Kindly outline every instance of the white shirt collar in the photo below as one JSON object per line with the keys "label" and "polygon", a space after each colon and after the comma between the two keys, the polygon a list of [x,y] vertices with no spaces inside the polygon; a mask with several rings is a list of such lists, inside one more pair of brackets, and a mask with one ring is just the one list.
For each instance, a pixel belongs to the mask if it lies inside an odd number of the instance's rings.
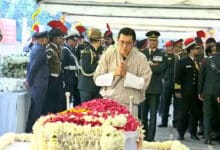
{"label": "white shirt collar", "polygon": [[149,48],[149,51],[152,52],[156,51],[157,48],[153,49]]}

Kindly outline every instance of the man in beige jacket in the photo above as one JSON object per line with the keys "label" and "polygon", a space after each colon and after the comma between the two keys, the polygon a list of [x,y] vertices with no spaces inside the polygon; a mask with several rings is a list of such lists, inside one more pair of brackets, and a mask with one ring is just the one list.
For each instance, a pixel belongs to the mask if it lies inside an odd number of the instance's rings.
{"label": "man in beige jacket", "polygon": [[144,101],[145,97],[145,91],[149,85],[152,73],[148,62],[146,57],[134,47],[134,45],[136,38],[135,31],[130,28],[122,28],[118,35],[118,44],[115,46],[111,46],[103,55],[95,72],[93,77],[95,82],[97,86],[102,86],[100,93],[104,98],[110,98],[115,100],[122,104],[123,104],[129,107],[131,96],[132,100],[133,107],[132,112],[137,117],[138,109],[138,104]]}

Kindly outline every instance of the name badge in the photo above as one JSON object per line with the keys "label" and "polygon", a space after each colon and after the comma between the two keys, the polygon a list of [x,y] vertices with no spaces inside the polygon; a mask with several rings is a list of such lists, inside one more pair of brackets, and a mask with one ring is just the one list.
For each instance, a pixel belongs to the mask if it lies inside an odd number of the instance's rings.
{"label": "name badge", "polygon": [[187,68],[191,68],[193,66],[189,65],[187,66],[185,67]]}
{"label": "name badge", "polygon": [[161,56],[153,56],[153,61],[155,61],[159,62],[163,61],[163,57]]}

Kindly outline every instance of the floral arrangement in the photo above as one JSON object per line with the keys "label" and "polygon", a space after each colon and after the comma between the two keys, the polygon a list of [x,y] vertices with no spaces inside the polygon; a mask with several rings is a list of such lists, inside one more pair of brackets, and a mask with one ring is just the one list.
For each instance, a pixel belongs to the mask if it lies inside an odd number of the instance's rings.
{"label": "floral arrangement", "polygon": [[8,146],[14,143],[15,141],[20,142],[30,142],[32,137],[32,134],[21,134],[11,133],[8,133],[4,134],[4,135],[0,137],[0,150],[2,150],[6,148]]}
{"label": "floral arrangement", "polygon": [[[70,150],[74,149],[81,150],[138,150],[142,148],[146,149],[159,150],[189,150],[189,148],[177,141],[156,142],[152,142],[142,141],[141,137],[143,133],[141,129],[140,124],[137,119],[132,116],[125,106],[121,105],[116,102],[112,100],[106,99],[97,99],[84,103],[81,105],[66,111],[55,114],[49,114],[49,115],[40,117],[36,122],[33,127],[33,134],[18,134],[10,133],[6,134],[0,138],[0,149],[2,149],[13,143],[15,141],[26,141],[31,142],[31,150],[59,150],[61,149]],[[138,142],[136,148],[127,146],[127,136],[134,137],[135,142]],[[132,143],[134,142],[128,141]]]}
{"label": "floral arrangement", "polygon": [[59,113],[52,117],[47,120],[46,122],[58,122],[58,121],[62,122],[66,122],[73,123],[79,125],[87,125],[96,126],[100,126],[104,124],[108,124],[113,126],[117,129],[123,130],[126,131],[136,131],[139,126],[140,128],[140,124],[138,120],[132,116],[132,114],[128,111],[126,107],[112,100],[106,99],[96,99],[91,101],[84,103],[81,105],[71,109],[64,112]]}
{"label": "floral arrangement", "polygon": [[125,150],[125,145],[126,139],[125,132],[137,132],[138,128],[140,128],[140,124],[137,119],[133,117],[126,107],[112,100],[106,99],[97,99],[84,103],[81,105],[71,109],[63,112],[42,117],[34,124],[33,130],[34,134],[31,146],[34,150],[44,149],[49,150],[57,150],[61,148],[61,147],[67,150],[73,149],[84,150],[90,150],[91,148],[95,150]]}
{"label": "floral arrangement", "polygon": [[150,142],[144,141],[143,144],[143,148],[147,148],[155,150],[188,150],[190,149],[186,146],[182,144],[178,141],[173,141],[157,142]]}
{"label": "floral arrangement", "polygon": [[[143,142],[143,147],[144,149],[161,150],[189,150],[189,148],[182,144],[178,141],[174,141],[156,142],[145,142],[147,141]],[[6,134],[0,137],[0,150],[3,149],[4,149],[8,146],[12,144],[16,141],[17,142],[29,142],[33,139],[33,135],[31,134],[22,134],[10,133],[6,133]],[[114,131],[111,130],[112,129],[115,131],[112,127],[110,130],[109,130],[104,131],[107,132],[103,134],[103,136],[106,135],[110,134]],[[53,144],[47,145],[52,146],[50,149],[54,149]],[[108,141],[115,140],[113,139],[109,139],[110,140],[105,140]],[[41,124],[43,122],[42,118],[41,120]],[[110,136],[108,136],[104,138],[108,138]],[[50,143],[56,142],[55,140],[52,142]],[[101,141],[101,142],[105,142],[105,141]],[[101,145],[105,145],[104,143]],[[116,140],[121,141],[117,139],[116,139]],[[105,149],[105,147],[102,148]],[[39,144],[41,144],[40,142]],[[106,145],[108,145],[107,143]],[[112,146],[114,146],[113,144]]]}
{"label": "floral arrangement", "polygon": [[0,76],[12,78],[25,78],[26,76],[26,71],[29,60],[29,54],[27,53],[21,53],[17,54],[13,54],[2,57],[0,61]]}
{"label": "floral arrangement", "polygon": [[26,90],[24,84],[24,79],[7,78],[6,78],[0,78],[0,92],[22,92]]}

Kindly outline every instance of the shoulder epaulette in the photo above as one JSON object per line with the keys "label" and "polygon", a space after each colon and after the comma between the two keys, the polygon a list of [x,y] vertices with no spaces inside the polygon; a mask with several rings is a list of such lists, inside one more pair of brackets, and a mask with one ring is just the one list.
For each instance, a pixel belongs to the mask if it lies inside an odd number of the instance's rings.
{"label": "shoulder epaulette", "polygon": [[175,83],[174,88],[175,89],[181,89],[181,85],[177,83]]}
{"label": "shoulder epaulette", "polygon": [[58,49],[58,46],[54,43],[50,43],[45,47],[48,48],[50,47]]}
{"label": "shoulder epaulette", "polygon": [[81,54],[89,54],[90,52],[90,50],[88,49],[83,49],[82,51],[81,49]]}

